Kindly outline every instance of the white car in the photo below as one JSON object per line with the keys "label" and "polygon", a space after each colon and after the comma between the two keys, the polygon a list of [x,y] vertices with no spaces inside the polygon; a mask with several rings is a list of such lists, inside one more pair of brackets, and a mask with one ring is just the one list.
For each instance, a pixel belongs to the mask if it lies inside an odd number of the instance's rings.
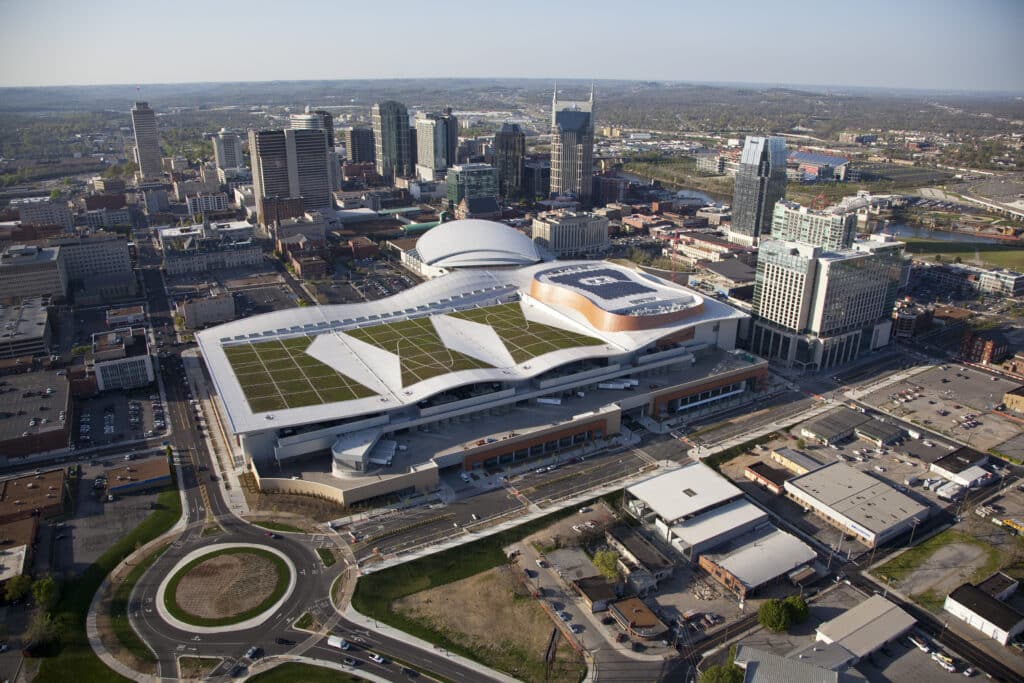
{"label": "white car", "polygon": [[370,660],[376,663],[381,665],[386,664],[386,659],[380,655],[372,652],[368,655]]}

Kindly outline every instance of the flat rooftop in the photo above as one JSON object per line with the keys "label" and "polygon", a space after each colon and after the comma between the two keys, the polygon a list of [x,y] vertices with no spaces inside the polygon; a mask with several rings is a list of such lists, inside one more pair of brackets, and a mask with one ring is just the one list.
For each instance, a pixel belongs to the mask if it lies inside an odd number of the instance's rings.
{"label": "flat rooftop", "polygon": [[108,486],[112,488],[134,481],[139,482],[152,480],[170,476],[170,470],[168,461],[166,457],[161,456],[142,460],[128,462],[123,465],[109,470],[107,474]]}
{"label": "flat rooftop", "polygon": [[843,463],[835,462],[787,481],[785,485],[787,491],[798,490],[877,535],[915,516],[922,521],[928,516],[929,508],[895,489],[888,484]]}
{"label": "flat rooftop", "polygon": [[770,524],[766,525],[730,541],[717,552],[706,555],[711,561],[725,569],[738,579],[748,590],[752,590],[792,571],[814,560],[817,555],[813,549],[792,535],[777,528]]}
{"label": "flat rooftop", "polygon": [[34,474],[0,480],[0,518],[48,507],[57,503],[61,500],[65,477],[65,472],[63,467]]}
{"label": "flat rooftop", "polygon": [[608,535],[614,539],[630,552],[644,567],[654,573],[673,566],[673,562],[662,553],[647,539],[632,527],[620,524],[607,531]]}
{"label": "flat rooftop", "polygon": [[881,441],[883,443],[891,443],[902,438],[905,434],[902,428],[896,425],[885,422],[872,418],[856,427],[854,432],[869,439]]}
{"label": "flat rooftop", "polygon": [[[69,408],[69,384],[66,376],[56,374],[56,371],[35,371],[30,373],[11,374],[0,377],[0,443],[22,437],[25,432],[36,435],[65,430],[59,419],[60,412]],[[35,426],[29,423],[35,419]]]}
{"label": "flat rooftop", "polygon": [[765,463],[759,461],[751,464],[747,468],[756,475],[780,487],[784,485],[785,481],[792,477],[792,473],[784,469],[773,467]]}
{"label": "flat rooftop", "polygon": [[47,320],[47,300],[41,297],[34,297],[22,300],[21,305],[6,305],[0,304],[0,343],[15,343],[42,338],[46,330]]}
{"label": "flat rooftop", "polygon": [[859,412],[844,406],[840,406],[800,425],[801,429],[809,432],[826,441],[831,441],[851,432],[857,427],[872,419]]}
{"label": "flat rooftop", "polygon": [[1009,631],[1024,619],[1024,614],[1006,603],[999,600],[980,588],[970,584],[963,584],[950,593],[948,598],[962,605],[981,618],[1003,630]]}
{"label": "flat rooftop", "polygon": [[782,458],[791,462],[795,465],[809,471],[812,471],[821,467],[826,464],[814,457],[803,451],[786,447],[777,448],[772,451]]}
{"label": "flat rooftop", "polygon": [[691,517],[682,523],[671,527],[672,534],[677,537],[688,546],[693,546],[718,537],[735,528],[768,520],[768,515],[758,507],[745,499],[738,499],[697,516]]}
{"label": "flat rooftop", "polygon": [[947,471],[957,474],[961,473],[977,465],[986,463],[988,460],[988,455],[967,447],[961,447],[935,461],[931,464]]}
{"label": "flat rooftop", "polygon": [[876,594],[831,620],[823,623],[817,629],[819,639],[829,643],[837,643],[859,658],[865,657],[886,643],[898,637],[913,627],[916,621],[911,615],[882,596]]}
{"label": "flat rooftop", "polygon": [[717,472],[703,463],[696,462],[678,469],[642,482],[627,489],[631,496],[642,501],[663,520],[671,525],[717,505],[742,496],[742,491]]}

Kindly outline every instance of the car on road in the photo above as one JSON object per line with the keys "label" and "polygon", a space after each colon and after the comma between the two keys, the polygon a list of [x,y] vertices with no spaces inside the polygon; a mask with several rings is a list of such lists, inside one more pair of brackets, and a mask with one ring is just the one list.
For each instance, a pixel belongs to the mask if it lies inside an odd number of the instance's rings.
{"label": "car on road", "polygon": [[370,652],[369,655],[369,659],[374,662],[380,665],[383,665],[387,663],[387,660],[379,654]]}
{"label": "car on road", "polygon": [[277,645],[288,646],[294,645],[295,641],[280,637],[278,637],[275,641]]}
{"label": "car on road", "polygon": [[343,659],[344,664],[351,667],[354,667],[358,665],[358,660],[348,656]]}
{"label": "car on road", "polygon": [[259,658],[262,652],[261,648],[256,646],[252,646],[245,652],[245,657],[251,660],[255,660]]}
{"label": "car on road", "polygon": [[570,627],[571,631],[575,634],[577,634],[581,633],[584,629],[582,625],[578,624],[572,624]]}
{"label": "car on road", "polygon": [[564,611],[558,613],[559,618],[564,622],[570,622],[572,619],[572,615]]}
{"label": "car on road", "polygon": [[419,677],[419,672],[414,669],[407,667],[402,667],[401,672],[404,675],[411,678]]}
{"label": "car on road", "polygon": [[535,560],[538,567],[542,568],[546,568],[547,564],[545,560],[539,558]]}
{"label": "car on road", "polygon": [[328,646],[336,648],[343,650],[349,650],[351,646],[345,639],[339,636],[332,636],[334,635],[328,637],[327,642]]}

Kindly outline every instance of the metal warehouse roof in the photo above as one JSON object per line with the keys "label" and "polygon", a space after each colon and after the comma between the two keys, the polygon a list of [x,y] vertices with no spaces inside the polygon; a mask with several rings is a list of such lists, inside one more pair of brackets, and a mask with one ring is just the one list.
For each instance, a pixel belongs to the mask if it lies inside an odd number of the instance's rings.
{"label": "metal warehouse roof", "polygon": [[756,588],[790,572],[795,569],[814,560],[817,554],[812,548],[792,535],[771,525],[767,525],[732,541],[721,552],[709,554],[706,557],[729,572],[749,590]]}
{"label": "metal warehouse roof", "polygon": [[837,643],[851,652],[859,658],[865,657],[886,643],[898,637],[913,627],[916,621],[912,616],[885,598],[876,594],[835,618],[820,625],[817,630],[819,639],[827,643]]}
{"label": "metal warehouse roof", "polygon": [[630,494],[648,505],[657,515],[670,524],[742,495],[742,491],[717,472],[703,463],[696,462],[640,483],[628,488]]}
{"label": "metal warehouse roof", "polygon": [[849,163],[849,159],[843,157],[808,151],[794,151],[789,153],[788,157],[788,161],[816,165],[828,165],[834,167]]}

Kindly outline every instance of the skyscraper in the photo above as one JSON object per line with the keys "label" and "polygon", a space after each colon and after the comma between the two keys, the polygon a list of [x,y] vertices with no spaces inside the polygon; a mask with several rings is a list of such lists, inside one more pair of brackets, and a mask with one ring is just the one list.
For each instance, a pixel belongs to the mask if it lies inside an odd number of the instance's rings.
{"label": "skyscraper", "polygon": [[375,146],[375,159],[378,174],[391,182],[396,177],[411,177],[413,172],[412,157],[410,146],[410,128],[407,108],[401,103],[394,101],[385,101],[373,105],[371,112]]}
{"label": "skyscraper", "polygon": [[522,196],[525,147],[525,135],[521,128],[518,124],[504,123],[495,136],[494,149],[494,164],[496,168],[499,195],[506,199],[517,199]]}
{"label": "skyscraper", "polygon": [[372,129],[361,127],[353,127],[344,130],[344,142],[346,150],[346,158],[352,163],[375,162],[374,135]]}
{"label": "skyscraper", "polygon": [[155,113],[149,106],[147,102],[136,102],[131,112],[133,128],[136,142],[135,151],[135,160],[139,168],[139,172],[143,179],[159,178],[162,174],[160,145]]}
{"label": "skyscraper", "polygon": [[796,203],[780,200],[775,204],[772,219],[771,235],[772,239],[805,243],[833,250],[850,248],[856,236],[857,218],[856,213],[836,207],[820,210],[811,209]]}
{"label": "skyscraper", "polygon": [[592,183],[594,128],[593,114],[594,92],[592,87],[589,99],[585,101],[558,101],[556,88],[552,101],[551,148],[551,193],[574,195],[584,207],[590,207],[592,196]]}
{"label": "skyscraper", "polygon": [[497,194],[497,178],[495,168],[490,165],[481,163],[470,163],[451,167],[447,177],[448,199],[452,208],[456,207],[463,199],[472,199],[495,198]]}
{"label": "skyscraper", "polygon": [[244,165],[244,160],[241,141],[239,137],[236,133],[227,131],[223,128],[219,133],[215,134],[213,138],[215,165],[218,169],[229,169],[242,168]]}
{"label": "skyscraper", "polygon": [[414,127],[417,152],[416,157],[416,166],[417,176],[426,181],[435,180],[438,174],[456,163],[455,154],[458,142],[458,123],[456,118],[450,114],[451,109],[447,109],[445,114],[438,114],[422,112],[416,114]]}
{"label": "skyscraper", "polygon": [[259,222],[264,225],[278,217],[266,215],[266,200],[297,199],[301,196],[305,210],[332,207],[333,203],[331,191],[325,131],[319,129],[249,130],[249,143],[253,174],[253,190]]}
{"label": "skyscraper", "polygon": [[863,352],[887,345],[890,336],[891,312],[900,287],[905,266],[902,252],[904,244],[882,235],[872,235],[868,240],[854,241],[848,249],[828,250],[810,244],[767,239],[760,244],[753,297],[754,319],[750,350],[767,358],[779,359],[787,365],[813,369],[822,369],[852,360]]}
{"label": "skyscraper", "polygon": [[734,196],[732,207],[731,233],[734,239],[749,244],[755,244],[761,235],[770,233],[774,208],[777,201],[784,197],[786,186],[786,151],[784,139],[776,136],[768,137],[747,136],[743,150],[740,165],[735,181]]}
{"label": "skyscraper", "polygon": [[325,130],[327,137],[327,145],[329,149],[333,150],[335,145],[335,140],[333,116],[329,112],[322,110],[312,110],[308,105],[303,114],[290,114],[290,127],[293,129],[316,129]]}

